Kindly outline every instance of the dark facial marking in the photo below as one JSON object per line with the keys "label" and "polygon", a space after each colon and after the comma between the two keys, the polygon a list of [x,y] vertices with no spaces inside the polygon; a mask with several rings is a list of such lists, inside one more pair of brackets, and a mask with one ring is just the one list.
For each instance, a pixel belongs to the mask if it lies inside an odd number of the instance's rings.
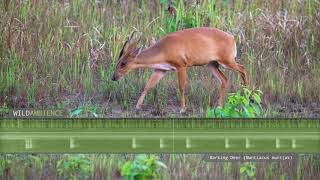
{"label": "dark facial marking", "polygon": [[121,68],[125,67],[127,64],[127,62],[121,62],[120,65]]}
{"label": "dark facial marking", "polygon": [[123,49],[122,49],[119,55],[118,59],[120,59],[122,57],[123,53]]}

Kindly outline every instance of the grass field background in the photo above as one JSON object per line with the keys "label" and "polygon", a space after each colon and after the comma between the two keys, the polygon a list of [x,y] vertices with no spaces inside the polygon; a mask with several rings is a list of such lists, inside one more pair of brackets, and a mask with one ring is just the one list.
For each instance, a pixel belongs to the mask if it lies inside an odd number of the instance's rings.
{"label": "grass field background", "polygon": [[[163,79],[157,87],[147,95],[143,112],[137,115],[133,107],[152,71],[140,70],[132,72],[119,82],[112,82],[111,79],[120,50],[129,33],[136,28],[143,33],[142,45],[147,48],[151,42],[173,31],[193,27],[209,26],[219,28],[234,35],[238,46],[238,62],[245,65],[250,78],[250,88],[257,88],[263,91],[263,105],[272,117],[275,111],[280,116],[295,116],[314,117],[319,115],[320,63],[320,0],[291,1],[283,0],[264,1],[260,0],[205,0],[201,1],[181,0],[171,1],[176,13],[168,10],[168,1],[127,0],[89,1],[77,0],[47,1],[41,0],[19,1],[3,0],[0,5],[0,107],[5,108],[50,108],[55,107],[71,109],[82,108],[89,112],[94,112],[100,116],[114,117],[151,116],[174,116],[178,102],[176,73],[172,73]],[[206,67],[189,68],[186,90],[188,116],[204,116],[212,93],[217,101],[219,82],[211,77]],[[240,78],[238,74],[225,70],[230,79],[228,89],[232,93],[240,87]]]}

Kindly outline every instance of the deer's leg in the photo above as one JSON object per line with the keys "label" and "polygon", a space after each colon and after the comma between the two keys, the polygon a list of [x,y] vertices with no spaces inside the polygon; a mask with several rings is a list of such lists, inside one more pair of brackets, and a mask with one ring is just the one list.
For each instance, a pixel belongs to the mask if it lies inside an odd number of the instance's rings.
{"label": "deer's leg", "polygon": [[184,66],[183,68],[179,68],[178,71],[179,88],[180,92],[180,113],[186,112],[185,111],[185,98],[184,93],[185,87],[185,83],[187,76],[186,69]]}
{"label": "deer's leg", "polygon": [[150,78],[146,84],[144,89],[140,96],[136,105],[136,109],[140,109],[142,104],[143,104],[144,99],[149,90],[153,88],[160,80],[161,79],[163,78],[166,72],[166,71],[155,69]]}
{"label": "deer's leg", "polygon": [[237,64],[238,68],[238,73],[239,71],[243,82],[244,87],[245,86],[248,86],[248,79],[247,74],[243,65]]}
{"label": "deer's leg", "polygon": [[244,86],[248,86],[248,81],[247,74],[243,65],[239,64],[235,62],[236,63],[227,64],[226,66],[235,71],[239,72],[241,76],[242,81]]}
{"label": "deer's leg", "polygon": [[[209,69],[212,73],[220,82],[221,83],[220,92],[218,103],[221,106],[223,106],[224,102],[225,90],[226,89],[228,80],[225,75],[221,72],[219,68],[219,64],[217,63],[210,63],[208,66]],[[213,106],[213,103],[211,103],[211,106]]]}

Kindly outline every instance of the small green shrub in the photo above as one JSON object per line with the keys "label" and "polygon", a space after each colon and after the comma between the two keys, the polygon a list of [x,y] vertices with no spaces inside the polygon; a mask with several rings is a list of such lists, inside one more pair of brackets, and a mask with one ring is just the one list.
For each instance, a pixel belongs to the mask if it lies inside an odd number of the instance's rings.
{"label": "small green shrub", "polygon": [[72,110],[69,114],[70,117],[93,117],[97,118],[98,116],[97,111],[97,107],[93,106],[89,106],[91,105],[87,106],[81,106],[76,108]]}
{"label": "small green shrub", "polygon": [[237,118],[242,117],[246,118],[261,117],[262,114],[261,99],[262,92],[259,90],[254,90],[252,91],[246,88],[242,88],[242,90],[235,92],[237,93],[232,93],[228,96],[227,101],[223,107],[219,106],[214,109],[210,109],[206,112],[208,117],[217,118]]}
{"label": "small green shrub", "polygon": [[196,3],[194,4],[190,7],[185,7],[184,2],[182,1],[177,1],[173,0],[170,2],[167,0],[160,0],[160,2],[163,6],[164,14],[165,14],[166,32],[167,33],[175,32],[179,30],[188,28],[199,27],[201,26],[201,18],[203,21],[207,21],[209,17],[208,14],[201,10],[200,6]]}
{"label": "small green shrub", "polygon": [[166,169],[166,165],[160,161],[159,161],[157,156],[153,155],[147,156],[149,155],[142,154],[141,155],[137,155],[133,161],[127,161],[121,168],[121,176],[122,176],[127,180],[135,180],[154,179],[158,179],[160,175],[160,171],[161,167]]}
{"label": "small green shrub", "polygon": [[86,156],[82,155],[79,155],[75,156],[67,156],[67,158],[64,158],[58,161],[56,166],[58,173],[60,177],[62,176],[68,179],[79,179],[79,177],[87,177],[91,174],[91,170],[90,165],[91,165],[89,160]]}
{"label": "small green shrub", "polygon": [[241,163],[240,169],[241,179],[246,179],[246,177],[254,177],[256,173],[256,167],[254,163],[250,162],[246,162],[242,164]]}
{"label": "small green shrub", "polygon": [[4,102],[0,107],[0,117],[4,116],[9,113],[9,109],[6,103]]}
{"label": "small green shrub", "polygon": [[[168,0],[160,0],[160,2],[163,6],[165,8],[163,8],[165,16],[166,29],[166,33],[174,32],[177,31],[178,27],[179,19],[178,21],[177,17],[175,13],[176,13],[177,3],[174,1],[170,2],[172,3],[170,5]],[[171,8],[170,10],[168,9],[169,7]]]}

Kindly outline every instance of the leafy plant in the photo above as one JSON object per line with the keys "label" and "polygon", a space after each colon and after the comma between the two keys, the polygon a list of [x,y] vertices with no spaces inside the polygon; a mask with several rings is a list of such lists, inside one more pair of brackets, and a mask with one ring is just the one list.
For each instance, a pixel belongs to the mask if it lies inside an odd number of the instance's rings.
{"label": "leafy plant", "polygon": [[237,93],[232,93],[228,96],[227,101],[223,107],[219,106],[214,109],[210,109],[206,112],[208,117],[219,118],[233,118],[242,117],[249,118],[258,117],[262,115],[261,98],[262,92],[259,90],[252,90],[252,91],[246,88],[242,88],[242,89],[236,92]]}
{"label": "leafy plant", "polygon": [[83,155],[79,155],[75,156],[68,156],[67,158],[59,160],[57,163],[56,167],[59,174],[59,176],[65,175],[68,179],[79,179],[79,177],[85,177],[90,175],[91,171],[90,166],[90,162],[88,158],[87,158]]}
{"label": "leafy plant", "polygon": [[242,164],[241,163],[240,169],[240,173],[242,176],[243,177],[254,177],[256,173],[256,167],[254,163],[250,162],[246,162]]}
{"label": "leafy plant", "polygon": [[163,13],[165,16],[166,29],[166,33],[173,32],[177,31],[178,27],[179,19],[176,14],[177,7],[176,4],[177,4],[176,1],[172,1],[169,5],[169,1],[167,0],[160,0],[160,4],[162,4],[164,8],[164,11],[166,12]]}
{"label": "leafy plant", "polygon": [[197,3],[188,8],[186,7],[185,6],[183,1],[177,1],[173,0],[170,2],[167,0],[160,0],[160,3],[167,8],[163,8],[165,9],[164,15],[165,13],[166,31],[167,33],[174,32],[180,29],[183,29],[195,27],[200,27],[201,25],[201,18],[206,19],[206,13],[202,12],[200,7]]}
{"label": "leafy plant", "polygon": [[26,166],[35,167],[37,169],[42,169],[43,163],[43,162],[47,160],[48,158],[43,156],[40,158],[39,156],[33,155],[28,155],[27,158],[26,164],[25,164]]}
{"label": "leafy plant", "polygon": [[4,177],[4,175],[5,171],[9,171],[13,166],[14,168],[15,162],[12,160],[14,159],[14,155],[10,154],[5,154],[7,155],[2,155],[0,159],[0,177]]}
{"label": "leafy plant", "polygon": [[161,167],[163,168],[167,168],[165,164],[160,161],[159,160],[157,156],[153,155],[147,156],[149,155],[142,154],[141,155],[137,155],[133,161],[127,161],[121,168],[121,175],[127,180],[142,180],[151,178],[155,178],[159,177]]}
{"label": "leafy plant", "polygon": [[0,107],[0,117],[5,115],[9,113],[9,109],[5,101]]}
{"label": "leafy plant", "polygon": [[91,107],[81,106],[71,111],[69,115],[71,116],[69,117],[98,117],[98,114],[96,113],[97,109],[96,107]]}

